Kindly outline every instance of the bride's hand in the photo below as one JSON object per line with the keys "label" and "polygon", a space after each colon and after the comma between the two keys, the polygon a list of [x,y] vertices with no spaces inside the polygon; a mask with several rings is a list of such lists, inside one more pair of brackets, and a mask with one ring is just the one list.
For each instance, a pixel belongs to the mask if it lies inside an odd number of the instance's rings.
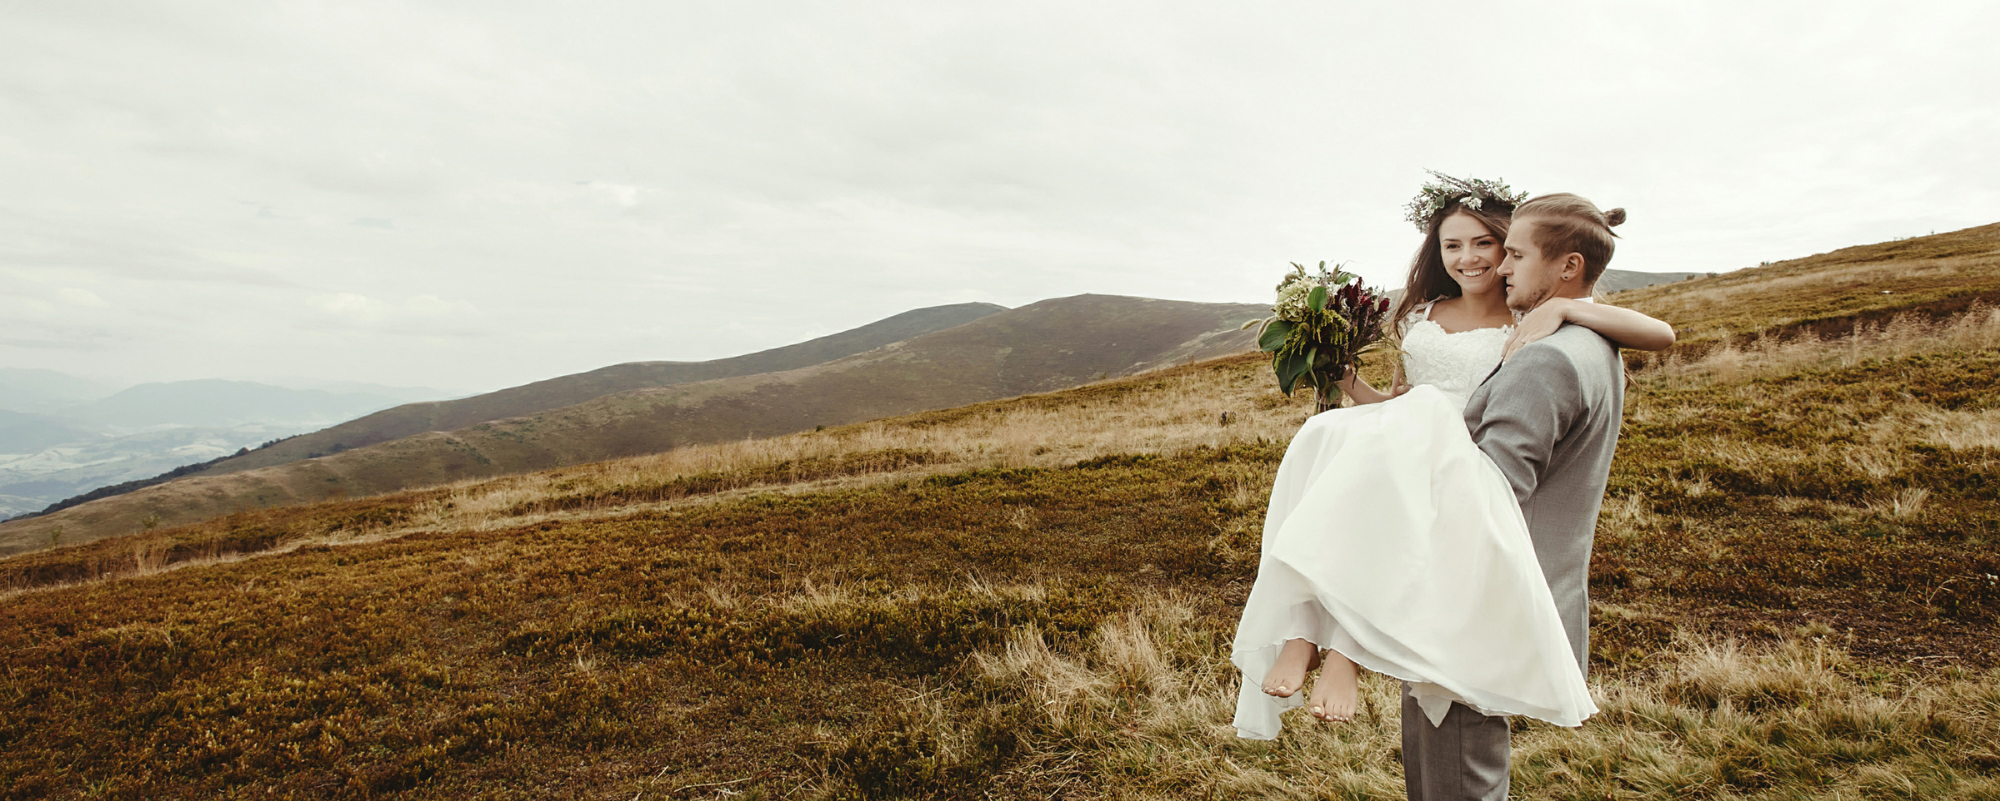
{"label": "bride's hand", "polygon": [[1567,320],[1568,305],[1577,302],[1566,298],[1551,298],[1526,314],[1515,324],[1513,332],[1503,347],[1503,362],[1521,348],[1555,333]]}

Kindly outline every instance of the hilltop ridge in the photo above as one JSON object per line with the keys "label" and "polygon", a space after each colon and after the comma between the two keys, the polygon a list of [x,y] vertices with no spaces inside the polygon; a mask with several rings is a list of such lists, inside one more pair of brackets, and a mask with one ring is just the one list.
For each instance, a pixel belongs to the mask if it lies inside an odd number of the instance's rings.
{"label": "hilltop ridge", "polygon": [[748,354],[701,362],[656,361],[623,363],[454,400],[406,404],[288,440],[218,463],[208,471],[215,474],[254,469],[326,455],[430,431],[446,431],[485,422],[550,410],[625,391],[796,369],[849,356],[916,336],[951,328],[1007,309],[991,303],[965,303],[915,309],[836,334]]}

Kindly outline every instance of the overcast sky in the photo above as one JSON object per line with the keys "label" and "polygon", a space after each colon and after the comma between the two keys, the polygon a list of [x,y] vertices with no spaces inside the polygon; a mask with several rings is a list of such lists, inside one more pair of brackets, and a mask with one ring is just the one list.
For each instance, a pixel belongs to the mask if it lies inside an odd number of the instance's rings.
{"label": "overcast sky", "polygon": [[2000,60],[1992,55],[2000,4],[1988,3],[1090,3],[422,2],[0,2],[0,366],[50,368],[113,382],[294,376],[483,391],[624,361],[719,358],[834,332],[915,307],[979,300],[1011,306],[1087,292],[1205,301],[1265,302],[1286,261],[1346,260],[1372,282],[1398,284],[1419,236],[1400,216],[1429,169],[1506,180],[1529,192],[1572,191],[1631,212],[1614,268],[1716,272],[1860,243],[2000,222]]}

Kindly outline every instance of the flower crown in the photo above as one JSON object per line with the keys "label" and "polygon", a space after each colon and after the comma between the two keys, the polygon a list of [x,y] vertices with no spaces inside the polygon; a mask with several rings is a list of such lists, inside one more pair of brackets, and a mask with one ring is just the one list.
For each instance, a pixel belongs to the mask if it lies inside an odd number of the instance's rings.
{"label": "flower crown", "polygon": [[1416,225],[1419,231],[1427,231],[1435,215],[1453,201],[1476,210],[1483,209],[1489,202],[1510,211],[1528,197],[1526,192],[1513,192],[1507,184],[1500,180],[1488,181],[1480,179],[1465,180],[1452,177],[1435,171],[1427,170],[1438,181],[1425,183],[1419,194],[1406,207],[1406,219]]}

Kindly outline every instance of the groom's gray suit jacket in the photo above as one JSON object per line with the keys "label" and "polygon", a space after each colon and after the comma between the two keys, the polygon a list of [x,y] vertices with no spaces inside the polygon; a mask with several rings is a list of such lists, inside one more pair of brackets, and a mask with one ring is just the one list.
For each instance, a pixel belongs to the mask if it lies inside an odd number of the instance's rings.
{"label": "groom's gray suit jacket", "polygon": [[1539,562],[1581,669],[1588,671],[1588,577],[1595,529],[1619,432],[1625,386],[1623,365],[1615,347],[1590,329],[1567,324],[1553,334],[1516,352],[1472,394],[1463,414],[1474,441],[1496,463],[1511,485],[1522,509]]}

